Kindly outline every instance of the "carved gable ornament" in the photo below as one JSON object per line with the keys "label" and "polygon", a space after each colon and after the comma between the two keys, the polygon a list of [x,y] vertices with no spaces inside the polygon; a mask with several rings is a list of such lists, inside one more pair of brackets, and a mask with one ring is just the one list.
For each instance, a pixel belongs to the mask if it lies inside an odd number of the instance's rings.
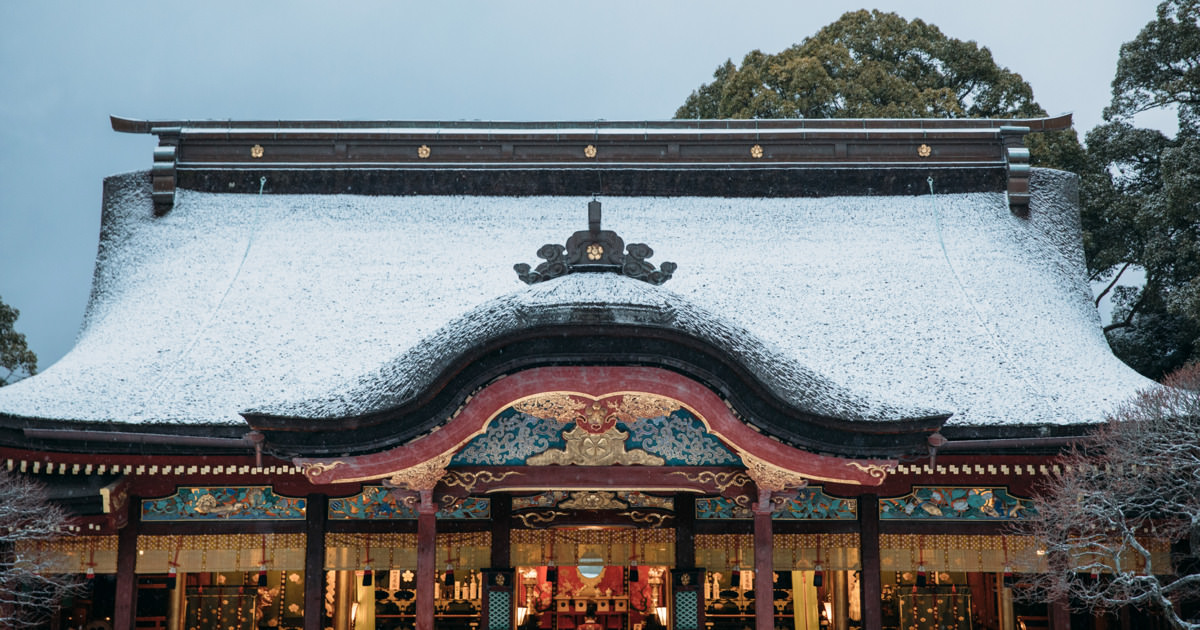
{"label": "carved gable ornament", "polygon": [[565,247],[554,243],[543,245],[537,252],[537,256],[545,260],[534,269],[524,262],[513,266],[521,280],[529,285],[577,272],[614,272],[659,286],[670,278],[677,267],[675,263],[663,262],[658,270],[646,260],[653,255],[653,251],[647,244],[633,243],[626,247],[622,238],[611,230],[601,230],[601,203],[594,200],[588,203],[588,229],[575,232],[567,241]]}

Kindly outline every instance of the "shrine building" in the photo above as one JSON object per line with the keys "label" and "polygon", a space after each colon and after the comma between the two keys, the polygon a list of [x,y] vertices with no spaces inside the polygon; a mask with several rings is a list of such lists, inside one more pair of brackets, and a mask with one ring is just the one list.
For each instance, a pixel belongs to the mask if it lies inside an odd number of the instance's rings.
{"label": "shrine building", "polygon": [[1084,269],[1076,175],[1030,167],[1025,135],[1070,127],[1066,117],[1015,120],[817,120],[534,123],[282,121],[143,121],[113,117],[114,130],[158,137],[149,170],[107,178],[93,290],[75,349],[44,372],[0,390],[0,466],[39,479],[75,515],[71,532],[52,544],[17,549],[25,557],[50,558],[64,572],[94,574],[87,595],[67,601],[54,628],[426,630],[818,630],[1068,628],[1066,606],[1014,603],[1011,583],[1047,567],[1035,544],[1012,527],[1034,509],[1030,499],[1063,450],[1139,390],[1152,385],[1114,357],[1106,344]]}

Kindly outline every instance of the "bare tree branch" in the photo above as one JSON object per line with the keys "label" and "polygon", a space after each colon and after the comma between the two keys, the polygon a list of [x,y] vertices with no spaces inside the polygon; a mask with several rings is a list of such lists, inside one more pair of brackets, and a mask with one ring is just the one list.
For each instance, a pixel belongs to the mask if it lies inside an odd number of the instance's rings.
{"label": "bare tree branch", "polygon": [[69,517],[61,507],[49,503],[42,486],[24,476],[0,471],[0,541],[0,628],[23,628],[44,627],[57,611],[63,598],[82,593],[84,586],[78,575],[62,573],[62,568],[55,565],[53,556],[35,551],[53,540],[64,536]]}
{"label": "bare tree branch", "polygon": [[1126,270],[1133,264],[1127,261],[1116,274],[1111,281],[1095,298],[1094,304],[1098,307],[1101,301],[1112,289],[1118,282]]}
{"label": "bare tree branch", "polygon": [[1200,619],[1183,619],[1179,601],[1200,596],[1200,440],[1200,365],[1189,365],[1164,381],[1164,385],[1144,392],[1123,407],[1104,425],[1097,429],[1086,444],[1063,457],[1060,466],[1062,472],[1049,479],[1036,497],[1036,516],[1020,527],[1035,538],[1052,560],[1050,571],[1030,577],[1030,585],[1019,595],[1031,601],[1071,601],[1076,607],[1099,612],[1131,605],[1155,612],[1177,630],[1200,630]]}

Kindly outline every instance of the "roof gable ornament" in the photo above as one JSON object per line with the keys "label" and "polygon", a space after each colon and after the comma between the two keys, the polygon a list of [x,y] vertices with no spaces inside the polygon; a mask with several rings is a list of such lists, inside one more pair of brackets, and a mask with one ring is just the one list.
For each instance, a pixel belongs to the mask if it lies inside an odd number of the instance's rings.
{"label": "roof gable ornament", "polygon": [[520,279],[527,284],[533,284],[577,272],[614,272],[659,286],[672,277],[677,265],[671,262],[663,262],[658,270],[647,259],[653,255],[653,250],[647,244],[633,243],[626,247],[622,238],[611,230],[601,230],[601,202],[593,200],[588,203],[588,229],[575,232],[567,241],[565,246],[549,243],[538,249],[537,256],[546,260],[531,271],[529,264],[519,263],[513,266]]}

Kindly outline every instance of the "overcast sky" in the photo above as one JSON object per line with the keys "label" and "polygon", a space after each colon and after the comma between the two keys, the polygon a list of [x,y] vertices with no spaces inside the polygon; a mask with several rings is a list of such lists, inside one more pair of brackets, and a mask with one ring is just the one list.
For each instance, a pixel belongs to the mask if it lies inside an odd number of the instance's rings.
{"label": "overcast sky", "polygon": [[[771,3],[615,1],[584,3],[563,0],[510,2],[255,2],[207,0],[203,2],[79,2],[0,0],[0,299],[22,311],[17,323],[45,370],[72,347],[88,297],[98,237],[102,178],[110,174],[150,168],[155,137],[111,132],[109,114],[148,119],[476,119],[523,120],[666,119],[727,57],[739,61],[752,48],[776,53],[864,3],[836,1]],[[1119,47],[1154,17],[1155,2],[1144,0],[1015,0],[1005,3],[957,0],[944,2],[889,2],[866,6],[937,24],[946,35],[988,46],[999,64],[1019,73],[1033,86],[1036,100],[1051,114],[1072,112],[1081,135],[1097,123],[1108,100]]]}

